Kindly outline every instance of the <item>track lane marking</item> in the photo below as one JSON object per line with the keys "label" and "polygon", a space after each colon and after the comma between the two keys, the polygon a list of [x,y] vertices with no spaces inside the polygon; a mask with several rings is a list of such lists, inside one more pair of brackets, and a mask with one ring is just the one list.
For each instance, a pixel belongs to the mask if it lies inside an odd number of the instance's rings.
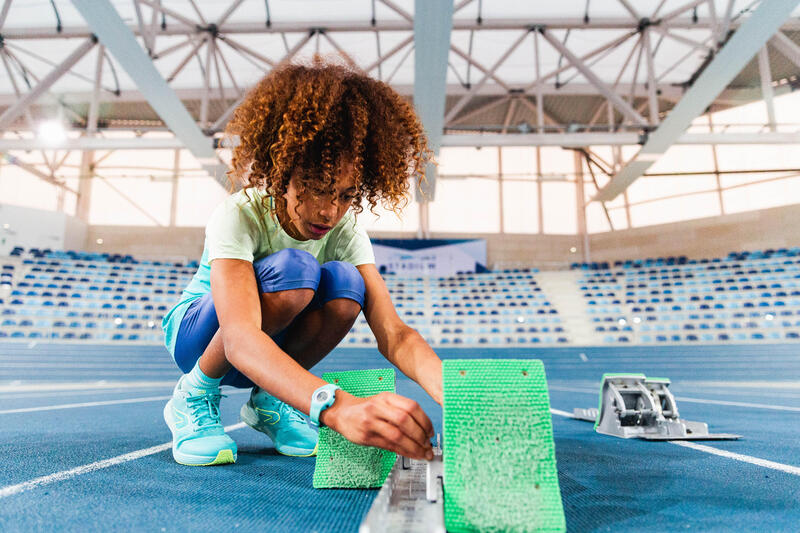
{"label": "track lane marking", "polygon": [[[692,449],[706,453],[755,465],[779,471],[793,475],[800,476],[800,467],[789,465],[747,455],[732,452],[688,441],[676,441],[666,441],[668,443]],[[555,415],[575,419],[574,415],[568,412],[551,408],[550,412]]]}
{"label": "track lane marking", "polygon": [[172,380],[150,381],[121,381],[101,380],[89,381],[63,382],[43,382],[25,383],[21,381],[9,383],[0,387],[0,393],[10,393],[52,391],[68,391],[77,390],[84,391],[92,389],[140,388],[148,388],[164,386],[174,387],[177,382],[177,378]]}
{"label": "track lane marking", "polygon": [[[38,487],[73,478],[77,476],[156,454],[172,448],[172,441],[155,446],[138,450],[107,459],[32,479],[28,481],[0,488],[0,499],[27,491]],[[225,432],[234,431],[247,426],[244,422],[224,427]]]}
{"label": "track lane marking", "polygon": [[793,475],[800,476],[800,467],[785,464],[736,453],[688,441],[668,441],[671,443],[680,446],[711,454],[767,468],[784,472]]}
{"label": "track lane marking", "polygon": [[[675,396],[675,399],[682,402],[719,405],[743,407],[781,411],[800,412],[800,407],[785,406],[769,404],[754,403],[730,401],[687,397],[679,396]],[[597,391],[595,390],[557,386],[550,386],[548,389],[561,392],[575,392],[596,395]]]}
{"label": "track lane marking", "polygon": [[168,392],[174,387],[174,383],[171,387],[142,387],[137,390],[128,390],[122,391],[110,389],[98,389],[86,391],[68,391],[46,392],[36,393],[38,392],[27,392],[16,394],[6,394],[0,393],[0,401],[32,399],[48,397],[71,396],[96,395],[120,394],[131,393],[141,393],[151,389],[157,392]]}
{"label": "track lane marking", "polygon": [[[76,408],[113,405],[124,404],[141,403],[163,400],[169,400],[172,396],[171,394],[164,396],[157,396],[111,400],[66,404],[61,404],[4,410],[0,410],[0,415],[43,411],[47,411]],[[242,390],[230,391],[229,394],[241,394],[246,392],[250,393],[250,389]]]}

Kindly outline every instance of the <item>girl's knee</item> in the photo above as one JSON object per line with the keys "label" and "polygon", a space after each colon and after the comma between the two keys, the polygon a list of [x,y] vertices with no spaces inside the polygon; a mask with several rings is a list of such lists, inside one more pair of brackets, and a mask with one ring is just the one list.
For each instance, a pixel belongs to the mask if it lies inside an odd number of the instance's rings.
{"label": "girl's knee", "polygon": [[352,324],[356,319],[361,311],[361,305],[357,302],[348,298],[337,298],[327,302],[325,305],[326,314],[333,320],[342,324],[346,324],[348,329],[352,326]]}
{"label": "girl's knee", "polygon": [[311,289],[312,293],[319,286],[321,271],[320,264],[313,255],[303,250],[287,248],[260,259],[254,262],[254,270],[262,293],[268,293],[293,289]]}
{"label": "girl's knee", "polygon": [[365,294],[365,284],[362,276],[356,267],[349,263],[338,261],[331,261],[323,264],[321,268],[320,285],[319,291],[323,293],[324,301],[330,301],[336,299],[349,299],[358,305],[360,311],[364,304]]}
{"label": "girl's knee", "polygon": [[266,331],[271,334],[281,331],[287,327],[308,305],[312,300],[315,294],[312,289],[300,288],[261,294],[262,330]]}

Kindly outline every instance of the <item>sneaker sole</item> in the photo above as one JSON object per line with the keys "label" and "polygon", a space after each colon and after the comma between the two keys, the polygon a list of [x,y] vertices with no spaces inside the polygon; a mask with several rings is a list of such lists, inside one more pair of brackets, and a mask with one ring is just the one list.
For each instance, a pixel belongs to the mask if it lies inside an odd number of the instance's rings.
{"label": "sneaker sole", "polygon": [[208,461],[208,457],[197,456],[181,453],[173,448],[173,457],[176,462],[182,465],[189,466],[208,466],[230,464],[235,463],[237,457],[233,454],[232,450],[227,449],[221,450],[211,462],[202,462],[204,461]]}
{"label": "sneaker sole", "polygon": [[171,415],[171,400],[169,400],[165,406],[163,414],[164,419],[173,436],[173,443],[172,452],[173,458],[177,463],[187,466],[210,466],[236,463],[238,454],[229,449],[220,450],[215,457],[207,456],[200,456],[184,453],[177,450],[174,443],[175,433],[174,424]]}
{"label": "sneaker sole", "polygon": [[288,446],[283,446],[279,449],[272,438],[266,433],[260,429],[258,415],[254,413],[252,409],[249,408],[246,402],[240,410],[240,420],[255,430],[265,434],[269,437],[278,453],[285,456],[296,457],[311,457],[317,455],[318,445],[315,445],[314,449],[310,452],[306,449],[299,448]]}

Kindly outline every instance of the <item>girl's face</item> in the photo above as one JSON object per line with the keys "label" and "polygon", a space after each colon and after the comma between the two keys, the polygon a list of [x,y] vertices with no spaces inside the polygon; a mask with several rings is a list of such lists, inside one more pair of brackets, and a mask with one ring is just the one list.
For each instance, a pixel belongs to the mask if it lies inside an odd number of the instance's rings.
{"label": "girl's face", "polygon": [[286,203],[286,212],[278,211],[278,217],[282,227],[290,236],[298,240],[320,239],[336,226],[352,204],[355,199],[357,191],[352,173],[346,170],[340,174],[335,186],[335,194],[318,195],[308,192],[301,199],[295,186],[295,176],[291,179],[284,198]]}

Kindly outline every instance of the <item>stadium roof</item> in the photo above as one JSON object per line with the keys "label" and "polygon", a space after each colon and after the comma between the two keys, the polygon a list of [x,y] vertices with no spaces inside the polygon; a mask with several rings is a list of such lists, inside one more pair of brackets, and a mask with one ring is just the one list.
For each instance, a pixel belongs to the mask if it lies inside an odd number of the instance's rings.
{"label": "stadium roof", "polygon": [[[103,146],[103,132],[118,129],[143,131],[171,129],[178,137],[140,145],[182,143],[209,165],[214,165],[209,136],[221,131],[244,91],[280,61],[317,54],[336,54],[413,99],[416,82],[418,99],[444,97],[443,144],[551,144],[567,146],[644,143],[697,81],[737,30],[758,12],[794,11],[769,29],[760,23],[764,45],[733,55],[736,73],[713,98],[708,108],[718,110],[790,91],[800,83],[800,10],[792,0],[572,0],[541,2],[462,0],[419,4],[441,6],[425,17],[439,18],[441,32],[450,32],[449,47],[438,51],[428,29],[415,31],[415,2],[408,0],[56,0],[4,0],[1,13],[0,130],[23,133],[41,119],[58,116],[86,135],[69,142],[78,150]],[[420,79],[416,45],[432,56],[441,55],[447,78],[440,88],[428,74]],[[786,132],[774,125],[750,142],[798,142],[796,131]],[[0,140],[4,150],[25,145],[12,134]]]}

